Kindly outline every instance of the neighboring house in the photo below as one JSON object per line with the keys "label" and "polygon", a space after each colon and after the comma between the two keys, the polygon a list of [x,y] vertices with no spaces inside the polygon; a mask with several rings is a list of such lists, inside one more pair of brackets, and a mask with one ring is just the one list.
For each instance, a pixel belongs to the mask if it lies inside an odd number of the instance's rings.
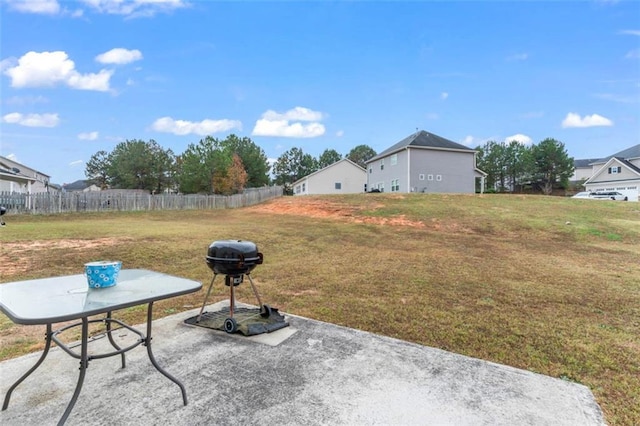
{"label": "neighboring house", "polygon": [[484,182],[487,174],[476,167],[476,151],[468,147],[424,131],[419,131],[409,136],[367,161],[367,186],[369,190],[378,190],[382,192],[401,192],[405,193],[414,192],[437,193],[476,193],[476,180],[480,180],[480,192],[484,192]]}
{"label": "neighboring house", "polygon": [[63,191],[68,192],[86,192],[98,191],[102,190],[97,186],[93,184],[86,180],[78,180],[72,183],[63,185]]}
{"label": "neighboring house", "polygon": [[366,189],[367,175],[365,170],[355,163],[345,158],[334,163],[326,167],[300,179],[293,183],[293,195],[336,194],[363,193]]}
{"label": "neighboring house", "polygon": [[592,163],[592,174],[584,184],[587,191],[595,192],[602,191],[616,191],[621,193],[627,197],[629,201],[639,201],[640,193],[640,144],[634,146],[602,159],[600,159]]}
{"label": "neighboring house", "polygon": [[46,192],[50,192],[52,189],[49,184],[50,176],[31,168],[5,157],[0,156],[0,192],[7,192],[31,194]]}
{"label": "neighboring house", "polygon": [[583,183],[593,175],[593,163],[599,162],[599,159],[579,159],[574,161],[574,174],[570,177],[570,181],[576,183]]}

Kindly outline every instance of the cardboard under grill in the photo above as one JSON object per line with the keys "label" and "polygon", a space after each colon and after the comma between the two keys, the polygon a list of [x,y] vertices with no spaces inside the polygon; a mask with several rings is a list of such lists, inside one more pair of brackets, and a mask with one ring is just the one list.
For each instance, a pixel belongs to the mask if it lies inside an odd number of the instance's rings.
{"label": "cardboard under grill", "polygon": [[[272,332],[288,326],[284,316],[278,312],[277,308],[271,308],[271,313],[269,317],[265,318],[261,316],[259,308],[252,308],[236,307],[233,311],[233,317],[237,323],[239,332],[245,336],[249,336]],[[224,326],[224,321],[229,318],[230,308],[226,307],[218,311],[212,312],[203,312],[199,322],[198,321],[198,315],[188,318],[183,321],[187,324],[216,330],[225,331]]]}

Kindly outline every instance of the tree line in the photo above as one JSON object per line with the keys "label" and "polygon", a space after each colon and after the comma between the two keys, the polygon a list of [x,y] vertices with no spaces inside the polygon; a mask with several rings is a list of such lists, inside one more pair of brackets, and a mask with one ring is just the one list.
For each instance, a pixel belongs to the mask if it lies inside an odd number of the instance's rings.
{"label": "tree line", "polygon": [[[342,155],[332,149],[327,149],[317,158],[303,152],[302,148],[293,148],[283,153],[275,162],[272,168],[264,151],[249,138],[232,134],[221,140],[208,136],[196,143],[189,144],[183,153],[177,155],[170,149],[164,149],[154,140],[127,140],[116,145],[111,152],[102,150],[92,155],[85,168],[85,175],[89,181],[103,189],[111,188],[126,189],[142,189],[153,193],[170,192],[230,195],[243,192],[245,188],[257,188],[272,184],[281,185],[290,193],[292,182],[342,159]],[[345,157],[364,168],[367,160],[375,156],[376,152],[366,145],[359,145],[351,150]]]}
{"label": "tree line", "polygon": [[477,161],[477,167],[487,173],[486,182],[487,188],[501,192],[522,192],[524,188],[528,187],[535,192],[541,192],[548,195],[557,187],[568,188],[570,178],[574,171],[574,159],[567,154],[564,144],[552,138],[547,138],[537,144],[527,146],[517,141],[501,142],[490,141],[476,148],[478,152]]}
{"label": "tree line", "polygon": [[[154,140],[127,140],[118,144],[111,152],[97,151],[86,164],[85,173],[88,180],[102,188],[143,189],[153,193],[170,192],[230,195],[243,192],[245,188],[256,188],[274,184],[283,186],[286,193],[292,194],[292,184],[299,179],[341,160],[343,156],[334,149],[327,149],[316,158],[296,146],[285,152],[271,165],[263,150],[247,137],[239,137],[232,134],[221,140],[208,136],[196,143],[189,144],[184,152],[177,155],[170,149],[164,149]],[[500,192],[520,192],[526,187],[549,195],[556,186],[567,188],[574,169],[573,158],[569,157],[563,143],[548,137],[537,144],[527,145],[514,141],[508,143],[491,141],[477,147],[477,167],[487,173],[486,188]],[[377,152],[367,145],[357,145],[344,157],[366,169],[367,161],[375,156]]]}

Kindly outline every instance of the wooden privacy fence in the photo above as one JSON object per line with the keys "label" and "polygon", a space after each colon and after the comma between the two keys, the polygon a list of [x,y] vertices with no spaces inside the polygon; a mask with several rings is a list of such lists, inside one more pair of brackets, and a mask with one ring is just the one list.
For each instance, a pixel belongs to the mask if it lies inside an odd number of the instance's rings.
{"label": "wooden privacy fence", "polygon": [[6,207],[8,214],[51,214],[72,212],[121,211],[169,210],[238,208],[256,204],[271,199],[282,196],[284,191],[280,185],[266,188],[247,189],[244,193],[227,196],[220,195],[180,194],[149,194],[143,191],[127,190],[111,190],[87,192],[67,192],[26,194],[11,192],[0,192],[0,205]]}

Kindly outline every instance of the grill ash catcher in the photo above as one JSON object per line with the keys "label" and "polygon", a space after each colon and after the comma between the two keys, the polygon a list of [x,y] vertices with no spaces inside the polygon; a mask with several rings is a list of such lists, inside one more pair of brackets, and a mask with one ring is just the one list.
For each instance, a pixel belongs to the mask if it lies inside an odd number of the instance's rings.
{"label": "grill ash catcher", "polygon": [[195,320],[195,324],[199,324],[202,318],[204,309],[218,275],[225,275],[225,284],[229,289],[230,294],[229,315],[224,321],[223,328],[227,333],[235,333],[238,329],[239,324],[234,317],[235,305],[235,287],[243,283],[246,275],[260,308],[259,315],[262,319],[268,319],[278,311],[263,303],[250,274],[255,267],[263,263],[263,256],[253,242],[238,240],[220,240],[214,242],[209,246],[206,261],[207,265],[214,273],[199,313]]}

